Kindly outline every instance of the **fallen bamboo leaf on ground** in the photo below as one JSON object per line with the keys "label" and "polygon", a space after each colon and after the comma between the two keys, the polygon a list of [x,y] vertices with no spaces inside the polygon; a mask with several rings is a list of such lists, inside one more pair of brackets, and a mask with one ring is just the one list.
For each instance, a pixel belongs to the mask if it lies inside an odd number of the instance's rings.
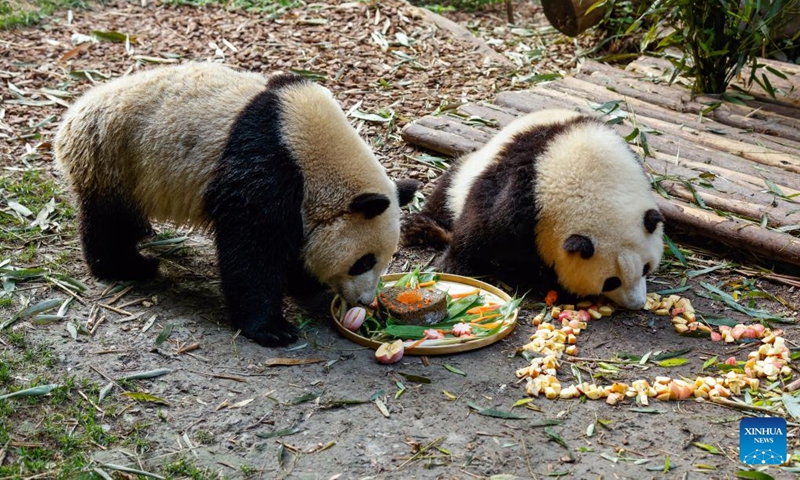
{"label": "fallen bamboo leaf on ground", "polygon": [[132,399],[137,401],[148,402],[156,403],[166,405],[170,405],[167,401],[161,398],[146,393],[140,392],[123,392],[123,396],[124,395]]}
{"label": "fallen bamboo leaf on ground", "polygon": [[0,395],[0,400],[16,397],[20,397],[37,396],[45,395],[62,386],[63,385],[57,384],[49,384],[45,385],[41,385],[39,386],[21,390],[4,395]]}
{"label": "fallen bamboo leaf on ground", "polygon": [[143,379],[147,379],[159,377],[165,375],[174,371],[173,369],[166,368],[157,369],[143,372],[137,372],[122,376],[116,379],[116,381],[136,380]]}
{"label": "fallen bamboo leaf on ground", "polygon": [[265,361],[264,365],[268,367],[277,366],[291,366],[309,364],[317,363],[325,361],[324,359],[318,358],[273,358]]}
{"label": "fallen bamboo leaf on ground", "polygon": [[268,432],[256,432],[255,435],[260,438],[266,439],[287,436],[293,435],[303,431],[303,429],[296,427],[290,428]]}

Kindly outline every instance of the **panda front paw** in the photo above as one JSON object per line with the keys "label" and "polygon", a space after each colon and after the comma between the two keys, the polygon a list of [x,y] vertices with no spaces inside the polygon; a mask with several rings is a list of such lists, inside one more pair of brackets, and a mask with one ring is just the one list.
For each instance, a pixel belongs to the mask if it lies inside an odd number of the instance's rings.
{"label": "panda front paw", "polygon": [[242,334],[246,337],[265,347],[277,347],[289,345],[298,339],[300,332],[298,328],[294,325],[281,318],[279,319],[266,322],[261,322],[254,328],[242,328]]}

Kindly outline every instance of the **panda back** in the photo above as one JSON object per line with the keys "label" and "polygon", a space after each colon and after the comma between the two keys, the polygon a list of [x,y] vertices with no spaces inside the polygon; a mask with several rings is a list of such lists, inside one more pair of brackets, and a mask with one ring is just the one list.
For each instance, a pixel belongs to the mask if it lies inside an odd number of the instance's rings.
{"label": "panda back", "polygon": [[[568,121],[581,116],[578,112],[562,109],[549,109],[528,114],[518,118],[507,125],[479,150],[465,156],[456,164],[447,188],[447,207],[455,220],[461,216],[471,190],[475,183],[487,170],[491,165],[504,161],[509,145],[515,143],[519,135],[537,130],[540,126]],[[530,152],[531,157],[535,158],[540,152]]]}
{"label": "panda back", "polygon": [[209,63],[189,63],[180,66],[160,68],[113,80],[86,93],[67,113],[55,141],[56,157],[65,169],[79,195],[123,194],[138,205],[148,217],[180,223],[200,224],[207,222],[203,210],[202,194],[213,176],[215,167],[228,138],[231,126],[239,113],[256,95],[265,89],[266,79],[260,75],[237,72],[221,65]]}

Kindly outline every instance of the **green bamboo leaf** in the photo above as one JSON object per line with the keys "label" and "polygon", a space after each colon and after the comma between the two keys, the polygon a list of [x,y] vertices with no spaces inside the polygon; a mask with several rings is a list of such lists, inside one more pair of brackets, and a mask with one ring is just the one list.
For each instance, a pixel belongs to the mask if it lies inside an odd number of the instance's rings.
{"label": "green bamboo leaf", "polygon": [[102,388],[99,393],[97,404],[101,403],[104,398],[108,395],[112,389],[114,385],[114,382],[110,382]]}
{"label": "green bamboo leaf", "polygon": [[516,407],[524,405],[532,402],[534,398],[526,398],[518,400],[512,405],[512,409]]}
{"label": "green bamboo leaf", "polygon": [[783,405],[785,409],[796,421],[800,421],[800,400],[799,398],[788,393],[784,393],[781,398]]}
{"label": "green bamboo leaf", "polygon": [[144,402],[148,402],[166,405],[171,405],[165,400],[147,393],[139,392],[123,392],[124,395],[134,400]]}
{"label": "green bamboo leaf", "polygon": [[648,408],[634,407],[629,409],[629,411],[639,413],[656,414],[660,414],[665,413],[665,411],[656,409],[657,408]]}
{"label": "green bamboo leaf", "polygon": [[549,438],[565,448],[569,450],[570,448],[565,440],[558,434],[549,427],[545,427],[544,432]]}
{"label": "green bamboo leaf", "polygon": [[713,365],[717,362],[718,358],[717,356],[713,356],[704,362],[703,367],[702,365],[701,371],[703,371],[707,368]]}
{"label": "green bamboo leaf", "polygon": [[673,367],[682,365],[688,362],[689,360],[685,358],[674,358],[666,360],[665,360],[658,362],[658,365],[662,367]]}
{"label": "green bamboo leaf", "polygon": [[138,372],[126,375],[122,377],[117,378],[117,381],[122,381],[154,378],[165,375],[174,371],[167,368],[162,368],[154,370],[142,372]]}
{"label": "green bamboo leaf", "polygon": [[323,402],[318,407],[323,410],[328,409],[333,409],[347,406],[352,405],[358,405],[368,403],[368,400],[352,399],[334,399]]}
{"label": "green bamboo leaf", "polygon": [[311,70],[303,69],[293,69],[293,68],[288,70],[295,75],[298,75],[311,80],[318,81],[327,81],[327,76],[324,72],[320,72]]}
{"label": "green bamboo leaf", "polygon": [[30,316],[46,312],[58,307],[63,303],[63,299],[48,299],[26,308],[14,314],[11,318],[0,324],[0,330],[4,329],[16,322],[18,320]]}
{"label": "green bamboo leaf", "polygon": [[763,86],[766,91],[771,97],[775,98],[775,90],[771,83],[766,75],[762,73]]}
{"label": "green bamboo leaf", "polygon": [[322,392],[312,392],[307,394],[293,398],[286,403],[289,405],[294,405],[314,400],[322,396]]}
{"label": "green bamboo leaf", "polygon": [[681,293],[686,291],[692,288],[690,285],[685,285],[687,286],[673,288],[671,289],[667,289],[656,292],[657,293],[662,296],[667,296],[669,295]]}
{"label": "green bamboo leaf", "polygon": [[172,332],[175,325],[171,322],[166,325],[162,331],[157,337],[155,341],[155,345],[157,346],[161,344],[168,339]]}
{"label": "green bamboo leaf", "polygon": [[699,442],[692,442],[693,445],[699,448],[707,451],[712,454],[718,455],[720,453],[718,449],[711,445]]}
{"label": "green bamboo leaf", "polygon": [[257,432],[255,435],[258,437],[266,439],[293,435],[303,431],[303,429],[298,427],[294,427],[292,428],[282,429],[269,432]]}
{"label": "green bamboo leaf", "polygon": [[20,390],[4,395],[0,395],[0,400],[16,397],[21,397],[38,396],[45,395],[62,386],[63,385],[57,384],[47,384],[26,389]]}
{"label": "green bamboo leaf", "polygon": [[442,365],[444,366],[444,368],[453,373],[463,376],[467,376],[467,374],[457,368],[446,363]]}
{"label": "green bamboo leaf", "polygon": [[739,478],[753,480],[774,480],[774,477],[766,473],[754,470],[742,470],[735,473],[736,478]]}
{"label": "green bamboo leaf", "polygon": [[115,31],[104,31],[94,30],[90,33],[96,38],[102,41],[106,41],[114,43],[123,43],[127,41],[131,43],[136,43],[136,36],[132,36]]}
{"label": "green bamboo leaf", "polygon": [[20,269],[16,270],[6,269],[0,269],[0,277],[7,278],[15,280],[26,280],[43,276],[45,270],[38,268],[32,268],[28,269]]}
{"label": "green bamboo leaf", "polygon": [[381,123],[386,123],[390,121],[394,118],[394,114],[378,113],[372,113],[364,112],[359,110],[355,110],[350,114],[352,117],[370,122]]}
{"label": "green bamboo leaf", "polygon": [[733,309],[752,317],[767,320],[788,323],[792,323],[795,321],[779,316],[775,315],[765,311],[748,308],[741,305],[729,294],[723,291],[717,287],[704,282],[699,282],[701,286],[718,297],[722,301]]}
{"label": "green bamboo leaf", "polygon": [[664,241],[666,242],[670,250],[673,255],[683,266],[688,268],[688,263],[682,253],[679,249],[669,237],[665,234],[663,234]]}
{"label": "green bamboo leaf", "polygon": [[768,188],[770,192],[774,193],[780,197],[786,197],[785,193],[781,190],[779,186],[772,181],[768,179],[765,178],[764,181]]}
{"label": "green bamboo leaf", "polygon": [[[773,67],[769,66],[765,66],[766,69],[770,72],[782,79],[786,80],[788,78],[785,73]],[[778,3],[780,2],[775,2]]]}

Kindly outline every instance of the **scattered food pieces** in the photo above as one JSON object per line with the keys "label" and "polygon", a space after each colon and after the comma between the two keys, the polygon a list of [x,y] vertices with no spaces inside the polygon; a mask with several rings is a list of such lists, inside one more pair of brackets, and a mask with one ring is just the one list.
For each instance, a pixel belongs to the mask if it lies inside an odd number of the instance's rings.
{"label": "scattered food pieces", "polygon": [[[658,376],[652,385],[646,379],[636,380],[629,385],[618,382],[605,386],[585,382],[563,388],[556,376],[563,354],[577,355],[577,337],[593,321],[614,314],[613,305],[582,302],[576,305],[548,306],[532,320],[537,329],[522,350],[541,355],[531,360],[530,365],[516,371],[516,377],[527,380],[526,391],[530,396],[567,399],[585,397],[593,400],[605,399],[608,404],[615,405],[630,397],[638,404],[648,406],[650,397],[658,400],[719,399],[742,394],[744,389],[758,390],[761,377],[775,382],[779,377],[791,377],[790,351],[786,346],[780,330],[771,330],[760,324],[749,325],[739,324],[733,327],[719,327],[719,333],[711,326],[699,320],[689,299],[673,295],[663,297],[651,292],[644,308],[658,315],[672,316],[671,322],[678,333],[699,331],[708,333],[712,341],[760,340],[760,346],[749,354],[742,371],[729,370],[718,376],[702,376],[692,380]],[[739,365],[734,355],[722,362],[731,367]]]}

